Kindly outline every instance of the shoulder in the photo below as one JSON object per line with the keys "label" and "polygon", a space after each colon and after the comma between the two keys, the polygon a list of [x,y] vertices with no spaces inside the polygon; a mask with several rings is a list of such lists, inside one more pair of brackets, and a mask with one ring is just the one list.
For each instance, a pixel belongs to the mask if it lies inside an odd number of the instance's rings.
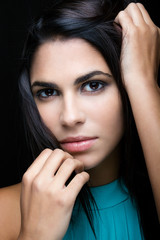
{"label": "shoulder", "polygon": [[20,209],[20,201],[21,183],[3,188],[0,189],[0,235],[0,239],[7,240],[13,239],[17,239],[20,229],[21,218]]}

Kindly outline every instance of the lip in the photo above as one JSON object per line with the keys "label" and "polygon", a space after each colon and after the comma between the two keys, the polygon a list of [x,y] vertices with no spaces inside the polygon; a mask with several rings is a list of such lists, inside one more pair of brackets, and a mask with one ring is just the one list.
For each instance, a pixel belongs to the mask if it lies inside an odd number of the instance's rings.
{"label": "lip", "polygon": [[86,151],[87,150],[92,147],[92,146],[95,142],[97,139],[97,137],[89,137],[79,136],[77,137],[69,137],[61,141],[60,140],[60,144],[63,150],[64,150],[71,153],[80,152]]}

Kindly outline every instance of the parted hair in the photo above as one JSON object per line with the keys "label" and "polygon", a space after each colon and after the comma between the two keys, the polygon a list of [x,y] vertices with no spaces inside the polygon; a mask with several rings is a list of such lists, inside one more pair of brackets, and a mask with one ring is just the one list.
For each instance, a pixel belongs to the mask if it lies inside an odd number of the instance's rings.
{"label": "parted hair", "polygon": [[[120,180],[124,182],[127,187],[129,192],[136,203],[139,212],[141,225],[146,239],[157,239],[159,226],[152,192],[145,164],[143,153],[130,104],[121,76],[120,59],[122,38],[121,29],[114,21],[119,11],[123,10],[130,1],[116,0],[56,0],[51,2],[37,18],[35,18],[29,29],[28,34],[24,48],[22,59],[22,66],[19,79],[19,89],[22,105],[23,118],[25,131],[26,140],[29,148],[32,153],[32,162],[38,156],[43,149],[48,148],[54,149],[60,147],[57,141],[50,131],[43,122],[36,106],[32,93],[30,83],[30,70],[35,53],[40,45],[47,41],[54,41],[58,38],[62,41],[73,38],[79,38],[83,39],[92,45],[102,54],[110,69],[115,80],[121,96],[123,106],[125,127],[125,132],[122,141],[122,149],[120,171]],[[90,209],[92,204],[96,204],[86,184],[82,189],[78,197],[82,205],[96,237],[92,216]]]}

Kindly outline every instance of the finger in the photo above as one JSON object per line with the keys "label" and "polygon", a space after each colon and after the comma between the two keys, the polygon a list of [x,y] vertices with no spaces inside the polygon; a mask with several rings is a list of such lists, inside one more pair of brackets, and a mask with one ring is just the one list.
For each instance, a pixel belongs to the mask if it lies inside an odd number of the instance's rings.
{"label": "finger", "polygon": [[74,171],[77,173],[79,173],[83,171],[84,170],[84,166],[82,162],[78,160],[71,158],[69,158],[64,161],[64,162],[60,167],[56,174],[54,181],[55,184],[59,185],[59,187],[64,187],[65,184],[71,175]]}
{"label": "finger", "polygon": [[131,17],[131,18],[133,22],[136,26],[141,26],[145,23],[146,23],[144,20],[142,13],[140,9],[136,3],[130,3],[126,9],[125,10],[129,17]]}
{"label": "finger", "polygon": [[145,22],[149,25],[154,25],[153,21],[151,20],[153,19],[151,19],[149,14],[145,8],[141,3],[137,3],[137,6],[139,9],[140,10]]}
{"label": "finger", "polygon": [[29,203],[30,205],[30,199],[31,201],[30,194],[31,186],[33,181],[39,172],[40,170],[43,166],[45,162],[48,158],[51,155],[52,151],[51,149],[44,149],[40,154],[35,160],[25,173],[23,176],[22,182],[21,195],[21,204],[23,204],[23,205],[26,209]]}
{"label": "finger", "polygon": [[50,149],[44,149],[40,154],[34,161],[30,167],[28,169],[23,176],[21,188],[21,206],[22,210],[27,208],[29,206],[31,199],[30,191],[31,189],[31,184],[33,180],[38,173],[42,167],[44,163],[50,154],[51,154],[52,150]]}
{"label": "finger", "polygon": [[51,149],[45,149],[45,150],[41,152],[41,153],[36,159],[34,162],[26,172],[23,177],[22,186],[22,193],[25,199],[27,199],[28,204],[30,200],[30,195],[29,193],[33,186],[33,182],[39,185],[40,186],[44,186],[48,181],[48,180],[52,178],[62,162],[63,161],[67,158],[69,157],[71,158],[73,157],[69,154],[59,149],[55,149],[53,152]]}
{"label": "finger", "polygon": [[28,178],[33,179],[39,172],[48,158],[52,153],[52,150],[50,149],[47,149],[43,150],[40,154],[34,161],[30,167],[28,169],[24,175],[25,177],[27,174],[27,177],[30,177]]}
{"label": "finger", "polygon": [[125,10],[121,11],[120,11],[116,17],[114,21],[121,26],[124,31],[124,29],[128,29],[130,28],[129,26],[133,25],[133,22],[131,18],[130,18]]}
{"label": "finger", "polygon": [[62,151],[64,150],[59,149],[55,149],[49,156],[47,160],[45,162],[41,170],[40,169],[39,175],[43,176],[43,178],[52,178],[55,174],[63,162],[68,158],[72,159],[73,158],[69,153]]}
{"label": "finger", "polygon": [[83,172],[76,174],[76,175],[68,185],[66,188],[66,190],[69,195],[72,199],[72,201],[76,201],[74,200],[78,197],[77,196],[84,185],[85,184],[89,181],[89,177],[90,177],[88,173],[83,171]]}

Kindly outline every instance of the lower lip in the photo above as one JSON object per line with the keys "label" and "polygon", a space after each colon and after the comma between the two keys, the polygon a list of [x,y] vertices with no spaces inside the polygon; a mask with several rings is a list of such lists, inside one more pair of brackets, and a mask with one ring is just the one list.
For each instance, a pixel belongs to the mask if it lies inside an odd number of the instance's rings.
{"label": "lower lip", "polygon": [[87,150],[93,145],[96,140],[96,138],[94,139],[92,139],[75,142],[63,143],[62,142],[61,146],[63,149],[64,150],[71,153],[78,152],[82,152]]}

